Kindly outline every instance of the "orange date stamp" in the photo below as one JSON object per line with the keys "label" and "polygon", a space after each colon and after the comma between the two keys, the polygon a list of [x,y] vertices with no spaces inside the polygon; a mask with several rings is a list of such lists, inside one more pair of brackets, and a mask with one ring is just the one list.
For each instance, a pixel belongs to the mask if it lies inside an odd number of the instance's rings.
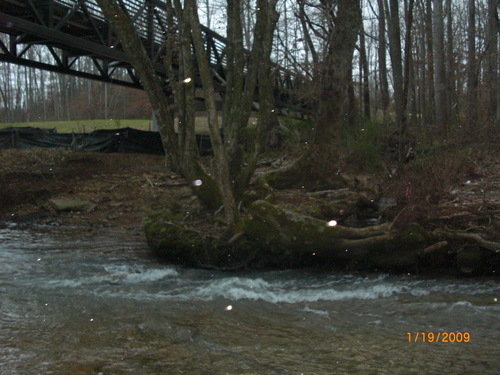
{"label": "orange date stamp", "polygon": [[458,342],[458,343],[471,341],[471,336],[469,332],[436,332],[438,333],[430,332],[406,332],[407,336],[408,342],[426,342],[433,343],[431,342],[453,343]]}

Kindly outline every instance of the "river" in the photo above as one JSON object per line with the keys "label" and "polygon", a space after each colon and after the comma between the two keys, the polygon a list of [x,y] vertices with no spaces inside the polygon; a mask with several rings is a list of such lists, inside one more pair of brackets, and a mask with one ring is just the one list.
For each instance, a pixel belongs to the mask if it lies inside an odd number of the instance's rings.
{"label": "river", "polygon": [[162,263],[149,256],[143,236],[104,230],[85,232],[74,228],[20,227],[13,224],[0,228],[0,374],[9,374],[265,374],[500,374],[500,290],[498,280],[449,279],[424,277],[317,272],[308,270],[225,273],[183,268]]}

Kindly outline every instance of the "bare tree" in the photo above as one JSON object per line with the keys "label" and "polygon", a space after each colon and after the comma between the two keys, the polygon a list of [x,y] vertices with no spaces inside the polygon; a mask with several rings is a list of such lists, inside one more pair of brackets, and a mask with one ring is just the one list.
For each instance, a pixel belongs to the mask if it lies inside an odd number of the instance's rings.
{"label": "bare tree", "polygon": [[478,85],[476,55],[476,6],[475,4],[476,0],[468,0],[468,35],[467,68],[467,112],[470,129],[473,129],[478,117],[477,104],[477,89]]}
{"label": "bare tree", "polygon": [[[403,70],[401,47],[400,19],[399,14],[399,0],[390,0],[390,5],[385,1],[385,7],[388,21],[389,41],[389,47],[391,62],[393,73],[394,100],[395,104],[396,121],[398,126],[401,140],[405,138],[407,129],[406,124],[404,91]],[[400,148],[400,157],[403,151]],[[400,145],[404,144],[400,141]]]}
{"label": "bare tree", "polygon": [[446,69],[447,85],[448,97],[447,95],[450,120],[453,116],[453,108],[459,107],[455,105],[456,99],[455,59],[454,46],[453,23],[452,0],[446,0],[445,4],[446,22]]}
{"label": "bare tree", "polygon": [[425,18],[426,30],[427,52],[427,69],[428,73],[427,75],[426,90],[428,93],[429,101],[429,105],[426,107],[429,108],[429,115],[426,121],[432,122],[432,124],[435,120],[434,116],[435,110],[435,96],[434,73],[435,69],[433,47],[433,33],[432,10],[432,0],[425,0]]}
{"label": "bare tree", "polygon": [[[312,41],[311,34],[319,37],[323,46],[323,53],[314,53],[318,61],[314,77],[317,84],[314,88],[315,102],[315,121],[313,139],[307,152],[289,168],[270,177],[270,182],[278,186],[290,185],[299,182],[306,184],[338,184],[338,147],[346,119],[348,90],[352,85],[351,77],[353,54],[361,27],[362,18],[360,0],[330,0],[317,3],[300,2],[304,7],[299,12],[305,35],[312,52],[316,47]],[[306,10],[305,5],[319,11],[323,23],[317,23],[308,16]]]}
{"label": "bare tree", "polygon": [[448,129],[449,110],[447,96],[447,85],[445,65],[444,25],[443,16],[443,0],[433,0],[433,44],[434,66],[434,81],[435,103],[436,120],[438,125],[443,132],[443,136],[447,133]]}
{"label": "bare tree", "polygon": [[360,63],[362,70],[362,78],[363,82],[362,86],[363,98],[363,109],[365,119],[370,119],[370,101],[369,78],[369,70],[368,63],[366,46],[365,37],[365,33],[363,25],[360,32]]}
{"label": "bare tree", "polygon": [[381,91],[382,107],[384,114],[387,109],[389,105],[389,93],[387,73],[386,48],[386,21],[384,4],[384,0],[378,0],[378,48],[379,67],[380,87]]}
{"label": "bare tree", "polygon": [[[105,16],[111,22],[120,38],[120,42],[131,61],[148,95],[159,125],[159,130],[167,157],[167,162],[171,169],[181,174],[189,181],[202,181],[202,185],[198,183],[193,185],[193,193],[197,195],[204,204],[210,207],[220,202],[221,196],[213,180],[196,161],[192,153],[180,149],[174,126],[174,115],[172,105],[172,98],[167,95],[138,36],[135,31],[133,24],[115,0],[97,0]],[[189,147],[190,142],[185,142],[184,146]],[[185,155],[193,156],[192,158],[186,158]],[[226,213],[229,219],[230,214]]]}
{"label": "bare tree", "polygon": [[[406,28],[405,36],[404,57],[403,89],[403,112],[406,113],[406,111],[408,100],[410,81],[410,74],[412,63],[412,36],[414,4],[414,0],[409,0],[409,2],[405,12]],[[402,133],[405,134],[407,133],[406,125],[407,127],[406,121],[403,125]]]}
{"label": "bare tree", "polygon": [[[249,57],[243,47],[240,0],[228,2],[228,22],[226,79],[225,86],[226,93],[225,114],[222,126],[225,131],[224,144],[221,137],[212,72],[204,46],[196,1],[186,0],[183,8],[180,0],[167,1],[167,7],[172,15],[174,8],[177,15],[177,26],[172,17],[168,19],[169,34],[166,61],[172,79],[183,84],[173,83],[168,89],[174,94],[179,116],[179,144],[174,131],[173,97],[167,95],[158,78],[134,28],[132,23],[115,0],[98,0],[104,14],[114,27],[125,51],[129,56],[146,91],[157,116],[162,137],[170,166],[190,181],[197,180],[202,182],[192,190],[207,206],[213,206],[215,202],[222,201],[227,223],[234,223],[238,217],[237,200],[248,183],[256,164],[255,160],[249,163],[253,168],[243,170],[242,131],[247,126],[258,80],[258,89],[263,109],[273,110],[264,104],[272,91],[270,72],[270,57],[273,33],[277,18],[275,10],[276,0],[257,0],[258,9],[251,52]],[[191,40],[194,46],[196,68],[202,83],[214,156],[213,179],[200,165],[194,152],[194,86],[195,81]],[[174,54],[176,47],[178,56],[174,64]],[[245,65],[247,56],[251,62]],[[259,131],[265,128],[263,123]]]}
{"label": "bare tree", "polygon": [[214,86],[211,75],[209,64],[203,44],[198,15],[197,8],[195,0],[185,0],[185,11],[189,19],[194,45],[196,55],[201,79],[203,85],[208,122],[212,145],[214,150],[215,164],[216,182],[223,200],[227,223],[232,223],[237,219],[238,215],[237,204],[231,187],[228,160],[219,131],[218,115],[217,112]]}
{"label": "bare tree", "polygon": [[498,8],[500,4],[500,0],[488,0],[488,14],[486,32],[486,46],[487,60],[486,79],[489,91],[488,114],[489,121],[500,121],[500,91],[498,88],[499,79],[498,81],[498,58],[498,34],[500,30],[498,15]]}

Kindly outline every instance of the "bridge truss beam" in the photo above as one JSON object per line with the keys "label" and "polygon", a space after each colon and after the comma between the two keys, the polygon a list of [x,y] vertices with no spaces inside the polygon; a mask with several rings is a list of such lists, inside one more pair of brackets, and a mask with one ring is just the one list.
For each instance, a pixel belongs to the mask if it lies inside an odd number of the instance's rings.
{"label": "bridge truss beam", "polygon": [[[105,18],[95,0],[0,0],[0,33],[8,36],[8,42],[3,42],[0,38],[0,61],[116,84],[124,86],[142,89],[142,86],[129,59],[121,47],[119,38]],[[166,68],[163,63],[163,57],[166,49],[167,25],[166,5],[158,0],[120,0],[120,4],[132,21],[143,43],[157,73],[166,87],[168,81],[177,78],[168,76]],[[222,95],[224,94],[226,39],[204,26],[202,30],[208,57],[211,64],[216,90]],[[274,68],[276,105],[281,108],[300,105],[291,94],[297,83],[294,74],[275,65]],[[44,47],[44,55],[27,52],[35,45]],[[84,59],[90,59],[95,69],[82,68],[91,65],[81,63]],[[198,77],[192,77],[199,88],[201,84]]]}

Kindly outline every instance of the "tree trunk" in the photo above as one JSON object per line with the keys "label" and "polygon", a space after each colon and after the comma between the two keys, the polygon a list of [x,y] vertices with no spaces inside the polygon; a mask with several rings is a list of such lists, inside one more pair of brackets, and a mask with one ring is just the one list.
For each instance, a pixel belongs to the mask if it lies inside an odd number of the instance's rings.
{"label": "tree trunk", "polygon": [[500,91],[498,88],[498,58],[498,35],[499,31],[498,8],[500,4],[500,0],[488,0],[488,15],[486,37],[487,67],[486,76],[489,94],[488,113],[488,119],[492,124],[496,121],[500,121],[500,109],[499,105],[500,95]]}
{"label": "tree trunk", "polygon": [[450,120],[455,117],[453,114],[453,108],[458,108],[455,104],[456,100],[455,68],[454,44],[453,31],[452,1],[452,0],[446,0],[446,20],[447,18],[446,29],[447,42],[446,45],[446,68],[448,99],[448,104]]}
{"label": "tree trunk", "polygon": [[[244,129],[247,127],[256,93],[257,81],[262,70],[266,70],[266,79],[272,82],[267,60],[270,59],[271,50],[276,20],[271,22],[268,18],[269,14],[275,13],[276,1],[258,0],[257,5],[258,11],[256,17],[253,35],[253,43],[250,56],[243,50],[243,35],[241,15],[241,0],[228,2],[228,37],[226,74],[227,78],[225,98],[223,123],[224,141],[230,164],[230,178],[234,186],[235,196],[238,197],[246,187],[246,172],[242,172],[244,153],[244,146],[246,142]],[[249,61],[245,70],[245,56]]]}
{"label": "tree trunk", "polygon": [[[195,130],[195,117],[196,111],[194,73],[193,61],[191,51],[191,30],[189,18],[183,11],[180,0],[174,0],[174,6],[173,8],[171,1],[167,0],[167,7],[168,43],[166,60],[166,64],[173,81],[172,87],[176,103],[178,119],[179,146],[181,151],[180,162],[185,172],[190,178],[194,178],[195,163],[197,164],[199,153],[197,148]],[[174,7],[177,18],[178,22],[177,31],[174,23]],[[178,57],[176,63],[178,66],[178,73],[174,68],[174,58]]]}
{"label": "tree trunk", "polygon": [[347,91],[352,83],[348,79],[352,63],[353,53],[362,22],[360,0],[339,0],[337,13],[334,27],[328,36],[327,44],[324,55],[324,60],[319,68],[320,80],[319,84],[318,111],[315,121],[315,130],[311,148],[305,157],[306,165],[302,170],[306,174],[305,179],[320,180],[330,179],[335,176],[337,164],[336,146],[339,142],[344,122],[344,113],[346,106]]}
{"label": "tree trunk", "polygon": [[350,264],[354,266],[361,264],[367,267],[380,267],[389,268],[410,267],[416,265],[421,250],[428,247],[429,243],[435,242],[433,235],[414,223],[401,232],[391,232],[389,223],[375,226],[360,228],[354,228],[337,225],[330,225],[323,221],[275,206],[265,201],[256,201],[251,205],[249,210],[251,217],[243,220],[241,230],[248,239],[253,248],[264,248],[267,252],[261,255],[262,260],[268,260],[271,255],[278,258],[280,262],[288,261],[293,264],[299,260],[313,259],[324,264]]}
{"label": "tree trunk", "polygon": [[382,101],[382,108],[384,112],[384,115],[389,106],[389,94],[387,72],[386,49],[386,28],[384,2],[383,0],[378,0],[378,10],[379,12],[378,17],[379,21],[378,28],[378,39],[379,37],[378,49],[379,67],[380,85]]}
{"label": "tree trunk", "polygon": [[393,78],[394,94],[396,121],[399,131],[399,159],[402,160],[403,156],[403,145],[405,144],[407,133],[405,110],[405,105],[403,73],[401,46],[401,38],[399,12],[399,0],[390,0],[390,8],[386,1],[386,9],[389,13],[387,17],[389,21],[388,27],[389,31],[389,42],[391,62],[393,70]]}
{"label": "tree trunk", "polygon": [[259,113],[253,151],[247,161],[247,166],[243,168],[236,182],[235,190],[238,196],[242,194],[248,185],[257,165],[258,157],[264,149],[266,144],[269,133],[273,125],[278,121],[274,107],[273,83],[271,77],[271,52],[274,32],[279,16],[276,10],[276,6],[277,0],[258,0],[257,5],[259,9],[258,18],[255,27],[255,38],[254,43],[259,44],[262,49],[260,63],[253,68],[257,70],[259,86]]}
{"label": "tree trunk", "polygon": [[119,5],[116,0],[96,0],[107,19],[113,26],[119,37],[122,45],[137,72],[142,84],[149,96],[150,101],[158,121],[159,129],[167,156],[167,164],[175,171],[179,171],[178,148],[174,125],[174,121],[167,97],[153,67],[151,62],[130,20]]}
{"label": "tree trunk", "polygon": [[433,51],[435,68],[434,69],[434,81],[435,103],[436,121],[443,135],[446,136],[448,129],[449,112],[447,94],[447,86],[445,66],[444,26],[443,15],[443,0],[433,0]]}
{"label": "tree trunk", "polygon": [[428,109],[427,114],[427,121],[433,123],[435,122],[435,118],[434,114],[435,110],[434,74],[434,66],[433,43],[433,34],[432,11],[432,0],[426,0],[426,8],[425,15],[427,51],[427,75],[426,90],[428,94],[429,102],[427,106]]}
{"label": "tree trunk", "polygon": [[366,51],[365,34],[363,26],[360,32],[360,57],[362,69],[363,81],[362,89],[363,95],[363,110],[365,119],[370,119],[370,102],[369,79],[369,71]]}
{"label": "tree trunk", "polygon": [[207,112],[207,117],[212,145],[214,152],[216,181],[223,203],[227,225],[234,223],[238,217],[238,210],[236,201],[231,186],[228,158],[221,139],[215,97],[215,93],[209,64],[203,44],[200,26],[198,17],[196,0],[185,0],[185,9],[188,13],[191,25],[194,48],[198,64],[199,72],[203,87],[205,101]]}
{"label": "tree trunk", "polygon": [[[404,51],[405,51],[404,60],[404,71],[403,78],[404,76],[403,87],[403,112],[406,113],[408,101],[410,80],[410,73],[412,62],[412,34],[413,20],[414,0],[409,0],[409,4],[406,13],[405,17],[406,21],[405,44]],[[404,127],[404,131],[401,132],[406,136],[407,131],[405,122]]]}
{"label": "tree trunk", "polygon": [[[243,92],[245,88],[245,78],[244,74],[245,56],[243,45],[243,25],[242,21],[241,0],[227,1],[227,43],[226,47],[227,61],[225,69],[226,77],[226,90],[224,98],[224,112],[222,128],[223,130],[225,147],[230,160],[230,173],[231,179],[235,178],[241,167],[244,151],[244,141],[242,138],[242,129],[248,125],[242,121],[241,111],[243,100]],[[255,84],[255,79],[252,79],[252,83]]]}
{"label": "tree trunk", "polygon": [[345,186],[345,181],[338,173],[338,148],[342,130],[349,116],[347,102],[349,95],[349,88],[352,87],[351,75],[353,53],[362,22],[360,1],[338,0],[337,5],[337,11],[335,15],[331,14],[332,18],[325,44],[323,53],[317,56],[323,56],[323,60],[317,67],[314,75],[315,79],[317,96],[315,112],[313,137],[308,150],[291,165],[274,173],[267,174],[266,178],[269,185],[281,188],[289,186],[297,186],[316,188]]}
{"label": "tree trunk", "polygon": [[[352,66],[352,59],[356,41],[361,25],[361,11],[359,1],[338,0],[338,13],[336,19],[335,27],[328,37],[325,60],[321,67],[321,75],[319,105],[319,114],[317,120],[315,138],[314,143],[321,147],[326,146],[325,141],[330,145],[334,142],[338,142],[342,129],[342,118],[340,115],[345,107],[345,90],[353,83],[348,81],[349,71]],[[326,151],[325,155],[330,154],[326,149],[321,150]]]}
{"label": "tree trunk", "polygon": [[475,19],[476,13],[475,0],[468,0],[468,32],[467,71],[467,106],[468,128],[472,131],[475,127],[478,119],[477,102],[477,89],[478,85],[477,68],[475,51],[476,47],[475,41],[476,37],[476,28]]}

